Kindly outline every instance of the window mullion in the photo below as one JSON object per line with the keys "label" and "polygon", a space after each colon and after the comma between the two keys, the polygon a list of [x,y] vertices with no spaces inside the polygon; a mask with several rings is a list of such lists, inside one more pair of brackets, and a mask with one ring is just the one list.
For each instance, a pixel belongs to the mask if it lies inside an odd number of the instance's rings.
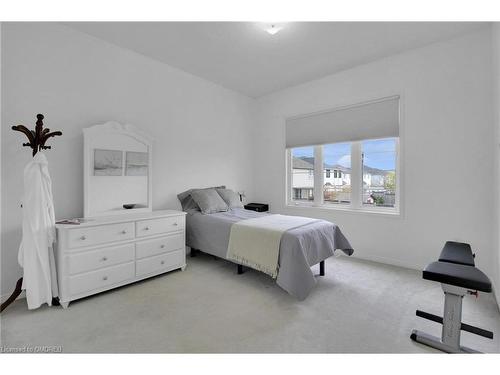
{"label": "window mullion", "polygon": [[363,182],[362,161],[362,147],[360,141],[352,142],[351,149],[351,207],[357,209],[361,208],[362,198],[362,186]]}
{"label": "window mullion", "polygon": [[314,149],[314,205],[319,206],[323,205],[323,187],[324,183],[323,172],[323,146],[315,146]]}

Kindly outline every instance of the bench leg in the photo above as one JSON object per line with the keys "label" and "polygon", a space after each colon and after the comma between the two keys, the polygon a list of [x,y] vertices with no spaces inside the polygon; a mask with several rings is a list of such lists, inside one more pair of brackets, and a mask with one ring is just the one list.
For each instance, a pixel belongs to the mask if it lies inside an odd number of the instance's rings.
{"label": "bench leg", "polygon": [[325,262],[324,260],[320,262],[320,276],[325,276]]}
{"label": "bench leg", "polygon": [[457,348],[446,344],[442,342],[439,338],[429,334],[417,330],[413,330],[411,336],[410,336],[413,341],[426,345],[447,353],[481,353],[479,352],[467,347],[460,346]]}
{"label": "bench leg", "polygon": [[463,295],[458,295],[445,292],[445,301],[443,319],[443,323],[442,336],[441,341],[445,344],[457,349],[461,348],[460,347],[461,322],[462,308],[462,301]]}
{"label": "bench leg", "polygon": [[243,274],[243,266],[239,264],[237,266],[237,274]]}
{"label": "bench leg", "polygon": [[[410,337],[412,340],[448,353],[480,353],[477,351],[460,345],[460,337],[462,326],[461,320],[462,312],[462,300],[467,291],[463,288],[445,284],[441,284],[445,295],[444,312],[442,320],[438,317],[430,314],[417,311],[417,316],[423,317],[430,320],[443,324],[441,339],[432,335],[414,329]],[[464,329],[469,331],[469,329]]]}
{"label": "bench leg", "polygon": [[190,256],[192,257],[196,257],[197,249],[191,248],[190,252]]}

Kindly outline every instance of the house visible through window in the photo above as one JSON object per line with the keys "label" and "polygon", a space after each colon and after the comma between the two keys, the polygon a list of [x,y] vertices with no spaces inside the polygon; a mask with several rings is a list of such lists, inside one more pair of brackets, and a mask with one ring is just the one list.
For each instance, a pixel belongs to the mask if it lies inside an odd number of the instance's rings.
{"label": "house visible through window", "polygon": [[[322,186],[322,202],[315,201],[316,205],[342,205],[350,207],[379,207],[394,208],[397,200],[397,160],[398,138],[386,138],[381,139],[332,144],[291,149],[291,161],[292,186],[291,197],[292,201],[314,201],[314,186]],[[323,157],[323,173],[321,177],[315,177],[315,152]],[[359,169],[353,169],[351,160],[360,160]],[[353,190],[359,192],[359,199],[352,199]]]}
{"label": "house visible through window", "polygon": [[302,147],[300,148],[295,148],[291,151],[293,167],[292,168],[292,179],[293,200],[298,201],[314,201],[314,147]]}
{"label": "house visible through window", "polygon": [[[351,158],[351,143],[340,143],[320,146],[323,157],[324,168],[330,168],[334,170],[333,177],[326,174],[325,175],[323,183],[323,198],[325,203],[349,203],[351,200],[351,185],[350,180]],[[343,170],[345,174],[341,174]]]}

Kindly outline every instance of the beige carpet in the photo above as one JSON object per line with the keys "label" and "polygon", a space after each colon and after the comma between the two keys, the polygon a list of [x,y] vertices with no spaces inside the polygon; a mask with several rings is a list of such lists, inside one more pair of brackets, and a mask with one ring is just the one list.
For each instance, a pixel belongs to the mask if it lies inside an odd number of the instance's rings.
{"label": "beige carpet", "polygon": [[[57,307],[28,311],[24,300],[15,301],[1,316],[1,344],[5,349],[29,346],[61,346],[63,352],[244,352],[411,353],[427,353],[436,351],[410,341],[409,336],[413,327],[424,330],[439,336],[441,325],[415,317],[415,308],[442,315],[443,297],[439,284],[422,280],[419,272],[341,256],[327,260],[325,277],[319,277],[317,286],[305,301],[299,302],[278,287],[268,276],[251,270],[236,276],[236,265],[202,254],[195,258],[189,258],[186,272],[177,271],[112,291],[71,303],[67,310]],[[467,296],[464,301],[463,321],[495,332],[495,340],[490,340],[463,332],[463,344],[485,352],[500,352],[500,314],[492,295],[481,294],[478,300]]]}

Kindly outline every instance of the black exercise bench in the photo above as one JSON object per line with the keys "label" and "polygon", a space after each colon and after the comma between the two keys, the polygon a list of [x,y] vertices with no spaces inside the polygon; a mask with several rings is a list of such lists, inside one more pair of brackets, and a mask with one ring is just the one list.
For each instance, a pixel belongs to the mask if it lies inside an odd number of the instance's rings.
{"label": "black exercise bench", "polygon": [[415,341],[449,353],[478,353],[474,350],[460,345],[460,334],[462,330],[492,339],[494,333],[461,322],[462,308],[462,299],[464,295],[469,294],[477,296],[479,291],[490,293],[492,289],[490,279],[481,271],[475,267],[474,259],[475,257],[469,244],[456,242],[448,241],[443,248],[438,261],[430,264],[423,270],[423,279],[440,282],[445,295],[444,317],[417,310],[415,315],[435,322],[443,324],[441,339],[417,330],[412,330],[411,339]]}

